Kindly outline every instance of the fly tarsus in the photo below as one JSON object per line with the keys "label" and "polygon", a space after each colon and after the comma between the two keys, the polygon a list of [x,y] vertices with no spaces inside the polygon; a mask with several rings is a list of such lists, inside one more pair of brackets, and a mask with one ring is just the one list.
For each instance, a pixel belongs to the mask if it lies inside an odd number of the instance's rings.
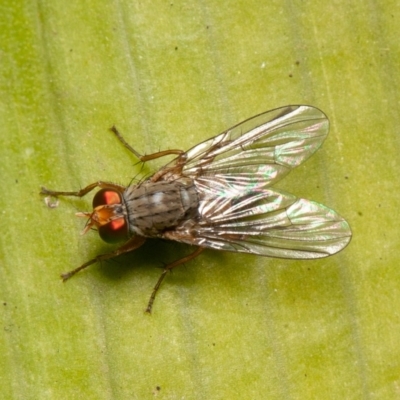
{"label": "fly tarsus", "polygon": [[97,262],[99,257],[101,257],[102,256],[97,256],[97,257],[85,263],[79,267],[73,270],[67,272],[60,275],[63,281],[64,282],[71,278],[73,276],[80,271],[93,264]]}
{"label": "fly tarsus", "polygon": [[60,196],[65,196],[82,197],[97,187],[111,189],[115,190],[121,194],[127,187],[110,182],[98,181],[93,183],[78,191],[71,191],[73,192],[65,191],[54,191],[41,186],[40,195],[48,195],[57,197]]}
{"label": "fly tarsus", "polygon": [[154,287],[152,292],[147,306],[145,312],[150,314],[152,309],[153,304],[157,293],[167,273],[172,270],[172,269],[189,261],[195,258],[203,251],[204,251],[204,248],[200,247],[198,247],[194,252],[165,266],[163,271],[160,276],[155,286]]}
{"label": "fly tarsus", "polygon": [[183,151],[178,149],[174,149],[162,151],[146,155],[142,155],[138,152],[130,145],[126,141],[123,137],[119,132],[115,126],[112,126],[110,129],[115,135],[120,142],[131,152],[143,162],[149,161],[169,155],[176,155],[180,156],[185,152]]}
{"label": "fly tarsus", "polygon": [[146,238],[139,236],[134,236],[124,244],[112,252],[99,255],[83,264],[77,268],[68,272],[61,274],[61,277],[64,282],[71,278],[72,276],[91,265],[97,262],[105,261],[116,257],[122,254],[135,250],[141,246],[146,240]]}
{"label": "fly tarsus", "polygon": [[114,133],[118,140],[130,151],[137,157],[140,159],[141,159],[142,155],[139,153],[128,144],[123,137],[119,132],[114,124],[110,129],[110,131]]}

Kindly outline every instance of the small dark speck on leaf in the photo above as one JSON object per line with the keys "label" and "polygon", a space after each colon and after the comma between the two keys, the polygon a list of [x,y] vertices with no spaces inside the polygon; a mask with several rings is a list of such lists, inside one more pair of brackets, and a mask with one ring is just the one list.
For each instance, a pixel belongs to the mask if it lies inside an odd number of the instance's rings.
{"label": "small dark speck on leaf", "polygon": [[363,216],[363,213],[360,211],[358,211],[358,214],[359,216]]}

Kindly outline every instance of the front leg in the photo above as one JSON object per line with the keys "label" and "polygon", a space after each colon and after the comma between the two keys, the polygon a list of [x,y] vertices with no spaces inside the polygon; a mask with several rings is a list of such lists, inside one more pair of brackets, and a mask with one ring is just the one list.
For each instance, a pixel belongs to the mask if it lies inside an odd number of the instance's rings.
{"label": "front leg", "polygon": [[113,252],[99,255],[71,271],[61,274],[61,277],[64,282],[69,279],[78,272],[97,262],[107,260],[118,256],[125,253],[130,252],[138,248],[143,245],[146,240],[143,236],[135,236],[130,239],[123,245],[115,250]]}
{"label": "front leg", "polygon": [[97,187],[111,189],[116,191],[122,194],[127,187],[120,185],[114,183],[102,181],[98,181],[93,183],[78,191],[73,192],[61,191],[55,191],[44,188],[46,187],[41,187],[40,194],[44,195],[59,196],[67,196],[82,197]]}

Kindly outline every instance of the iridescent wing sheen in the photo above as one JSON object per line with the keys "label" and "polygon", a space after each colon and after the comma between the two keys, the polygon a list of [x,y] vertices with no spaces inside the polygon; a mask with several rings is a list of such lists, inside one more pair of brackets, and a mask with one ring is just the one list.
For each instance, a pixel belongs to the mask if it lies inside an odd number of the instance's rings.
{"label": "iridescent wing sheen", "polygon": [[247,120],[219,135],[197,145],[185,153],[186,159],[182,169],[182,175],[191,178],[196,186],[200,201],[197,218],[184,221],[172,231],[165,232],[165,238],[216,249],[285,258],[308,259],[320,258],[336,253],[349,243],[351,236],[350,228],[346,221],[334,211],[322,205],[270,188],[270,186],[306,160],[320,147],[327,135],[329,128],[329,123],[325,115],[318,109],[307,106],[289,106],[266,112]]}
{"label": "iridescent wing sheen", "polygon": [[267,187],[279,180],[289,172],[309,158],[322,144],[329,131],[329,122],[326,116],[319,109],[308,106],[289,106],[265,112],[249,119],[212,138],[201,143],[186,152],[187,159],[182,171],[183,175],[191,177],[201,177],[201,182],[205,185],[213,185],[216,180],[229,184],[233,180],[238,184],[246,186]]}
{"label": "iridescent wing sheen", "polygon": [[297,198],[293,195],[277,190],[266,189],[261,191],[244,193],[234,196],[223,196],[217,195],[212,198],[204,198],[199,207],[200,218],[192,223],[184,222],[173,231],[166,234],[165,238],[196,245],[220,250],[249,253],[280,258],[311,259],[326,257],[339,251],[349,243],[351,236],[350,228],[347,222],[334,211],[322,205],[312,201]]}

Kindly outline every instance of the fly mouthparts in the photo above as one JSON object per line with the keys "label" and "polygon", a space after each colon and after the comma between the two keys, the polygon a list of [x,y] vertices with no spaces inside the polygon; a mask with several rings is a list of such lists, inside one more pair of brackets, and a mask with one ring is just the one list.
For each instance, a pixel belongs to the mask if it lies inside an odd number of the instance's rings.
{"label": "fly mouthparts", "polygon": [[78,217],[89,218],[87,222],[85,227],[80,234],[83,235],[87,233],[90,229],[93,224],[91,220],[92,214],[93,213],[87,212],[78,212],[74,214]]}
{"label": "fly mouthparts", "polygon": [[78,212],[74,214],[78,217],[86,217],[90,218],[92,215],[92,213],[88,212]]}

